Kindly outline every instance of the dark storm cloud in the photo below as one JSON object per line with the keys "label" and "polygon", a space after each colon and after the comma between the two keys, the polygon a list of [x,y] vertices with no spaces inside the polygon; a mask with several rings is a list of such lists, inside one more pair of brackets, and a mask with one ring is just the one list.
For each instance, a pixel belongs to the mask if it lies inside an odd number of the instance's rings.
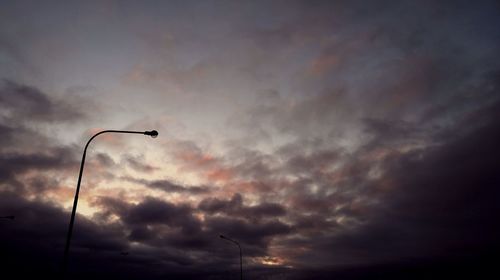
{"label": "dark storm cloud", "polygon": [[[441,260],[469,257],[482,257],[497,249],[500,245],[496,239],[500,231],[498,220],[500,216],[498,185],[500,181],[497,170],[500,157],[496,144],[500,139],[499,102],[471,114],[459,126],[480,126],[459,138],[454,133],[444,137],[442,145],[418,150],[411,152],[392,155],[383,162],[385,173],[381,179],[371,182],[372,186],[367,191],[380,202],[371,207],[369,213],[363,214],[366,222],[363,226],[339,234],[326,237],[319,237],[313,241],[315,252],[324,255],[316,260],[332,261],[349,263],[356,262],[364,262],[368,263],[390,261],[408,258]],[[390,184],[391,188],[387,190],[384,184]]]}
{"label": "dark storm cloud", "polygon": [[122,201],[107,197],[102,197],[96,203],[102,207],[101,217],[105,217],[114,214],[118,216],[123,223],[132,229],[130,236],[133,240],[140,240],[143,242],[150,242],[157,243],[164,239],[163,235],[167,235],[170,233],[162,230],[163,226],[180,229],[183,234],[190,234],[199,233],[201,229],[201,224],[199,220],[193,216],[193,210],[188,204],[182,204],[178,205],[165,201],[151,197],[147,197],[141,202],[137,204],[130,204]]}
{"label": "dark storm cloud", "polygon": [[193,195],[209,193],[215,187],[201,186],[185,186],[178,184],[172,182],[168,180],[154,180],[138,179],[130,177],[123,177],[122,179],[138,184],[142,185],[149,188],[161,190],[167,193],[185,193]]}
{"label": "dark storm cloud", "polygon": [[[454,206],[447,209],[445,205],[453,204],[455,178],[450,175],[443,180],[436,177],[455,162],[417,162],[420,155],[438,155],[455,142],[454,137],[472,136],[478,124],[471,122],[463,122],[463,116],[475,110],[491,117],[493,111],[484,109],[498,98],[498,91],[495,62],[485,65],[483,60],[492,55],[493,45],[499,46],[498,36],[492,36],[491,23],[477,16],[485,12],[485,6],[479,5],[468,11],[464,5],[452,6],[427,2],[411,9],[405,4],[387,5],[383,8],[366,5],[343,6],[345,14],[353,17],[343,21],[342,16],[336,21],[346,23],[354,21],[351,32],[334,34],[339,40],[323,44],[324,50],[311,64],[311,79],[302,81],[297,87],[302,87],[304,99],[292,98],[276,91],[270,91],[257,99],[254,106],[246,115],[239,113],[230,121],[253,131],[262,131],[263,139],[267,139],[277,131],[296,137],[290,148],[282,147],[280,155],[288,160],[288,168],[283,171],[301,177],[290,185],[289,200],[294,210],[313,212],[314,223],[298,215],[290,216],[301,236],[315,230],[318,235],[296,240],[302,245],[318,243],[314,248],[318,262],[333,263],[376,262],[401,257],[439,254],[438,244],[450,236],[462,241],[457,232],[463,232],[468,242],[477,237],[466,234],[465,224],[447,232],[443,217],[443,227],[425,223],[433,218],[430,212],[420,218],[426,222],[418,223],[406,212],[415,198],[415,209],[427,209],[427,200],[419,198],[418,193],[428,189],[428,196],[443,209],[432,209],[437,213],[447,213],[449,219],[462,217],[454,214]],[[331,218],[347,218],[366,225],[352,230]],[[339,140],[360,142],[351,151],[339,148]],[[430,186],[413,185],[412,179],[417,182],[423,178],[431,180]],[[408,195],[398,208],[393,206],[403,193]],[[473,189],[477,186],[472,182],[457,189]],[[320,18],[314,23],[323,22],[322,13],[314,12]],[[468,175],[462,172],[454,175],[460,178]],[[300,262],[313,259],[307,254]],[[458,28],[464,32],[451,37]],[[360,132],[353,137],[348,133],[356,130]],[[428,165],[431,171],[419,174]],[[456,14],[460,14],[468,20],[459,20]],[[387,210],[390,214],[387,219],[382,218]],[[288,40],[294,36],[288,35],[280,38]],[[474,170],[482,170],[476,166],[469,166]],[[414,163],[406,167],[406,160]],[[477,216],[488,216],[486,211]],[[424,17],[431,11],[431,18]],[[337,230],[346,234],[336,235]],[[497,196],[490,190],[491,197]],[[475,37],[479,43],[473,44]],[[328,10],[334,7],[326,5]]]}
{"label": "dark storm cloud", "polygon": [[226,217],[212,217],[207,219],[206,224],[210,231],[216,234],[218,233],[233,237],[243,243],[247,248],[251,249],[249,253],[257,255],[265,254],[268,245],[271,238],[281,235],[285,235],[291,232],[292,228],[288,225],[276,220],[256,222],[249,222],[243,219]]}
{"label": "dark storm cloud", "polygon": [[[16,278],[23,279],[34,272],[51,277],[55,276],[59,270],[69,217],[68,213],[53,205],[43,202],[25,200],[14,193],[2,192],[0,196],[0,213],[9,213],[15,216],[15,220],[6,224],[2,220],[0,234],[2,258],[6,263],[2,267],[4,275],[11,275]],[[118,255],[120,251],[126,249],[128,245],[123,237],[123,233],[112,227],[103,228],[83,217],[78,216],[71,252],[72,260],[79,259],[91,266],[95,262],[92,260],[100,254]],[[28,270],[23,269],[28,262],[32,268]],[[113,267],[113,260],[108,264]]]}
{"label": "dark storm cloud", "polygon": [[238,216],[250,219],[250,220],[255,219],[261,220],[264,217],[275,217],[284,216],[286,213],[286,209],[282,205],[274,203],[268,203],[264,202],[260,204],[253,206],[245,206],[243,203],[243,198],[240,194],[236,194],[229,200],[222,200],[215,198],[207,198],[203,200],[199,203],[198,208],[203,211],[210,214],[214,214],[218,213],[227,215],[228,216]]}
{"label": "dark storm cloud", "polygon": [[[375,120],[366,120],[366,124],[372,137],[368,143],[346,159],[345,155],[339,154],[333,159],[356,164],[347,170],[347,184],[337,181],[335,186],[340,187],[333,195],[321,195],[317,197],[305,191],[300,192],[294,203],[296,209],[317,209],[318,213],[327,213],[354,218],[362,222],[364,226],[347,229],[341,224],[327,223],[324,216],[292,217],[299,234],[308,235],[309,230],[318,231],[306,241],[302,238],[292,239],[286,246],[313,246],[317,262],[326,265],[331,262],[348,264],[365,262],[369,263],[389,261],[403,258],[428,259],[430,263],[471,257],[477,265],[477,258],[486,257],[499,246],[494,236],[498,235],[499,228],[497,222],[500,215],[497,186],[500,182],[495,170],[500,157],[496,145],[499,128],[498,101],[490,105],[485,105],[463,116],[458,123],[444,129],[427,131],[426,139],[435,144],[408,152],[398,152],[394,149],[389,149],[388,156],[366,162],[352,159],[376,155],[377,149],[394,146],[395,140],[412,143],[423,131],[412,124]],[[290,164],[296,174],[308,175],[314,172],[315,158],[291,157]],[[371,166],[378,164],[383,173],[382,178],[374,179],[367,176]],[[357,209],[352,202],[361,197],[366,197],[374,203],[363,206],[366,210]],[[342,185],[353,187],[359,184],[363,186],[350,195],[350,189],[341,189]],[[331,227],[344,233],[323,235]],[[349,207],[342,207],[334,212],[328,212],[329,207],[345,205]],[[498,77],[492,75],[487,84],[496,84]],[[315,175],[315,183],[321,182],[321,176]],[[311,181],[305,180],[299,185],[306,185]],[[311,257],[308,253],[302,261]],[[499,91],[496,85],[492,91]],[[294,153],[286,150],[288,155]]]}
{"label": "dark storm cloud", "polygon": [[[70,255],[69,275],[73,279],[83,279],[87,277],[118,277],[122,279],[142,279],[145,272],[153,279],[160,279],[180,273],[185,276],[202,272],[206,267],[198,266],[193,270],[193,259],[190,255],[185,253],[185,249],[198,246],[197,244],[190,246],[186,243],[173,244],[169,247],[164,247],[173,240],[147,248],[132,248],[129,242],[133,240],[130,235],[125,234],[131,229],[115,223],[105,225],[97,223],[82,216],[77,215]],[[60,267],[69,218],[69,213],[47,202],[25,200],[14,193],[0,192],[0,213],[8,213],[16,216],[13,221],[1,219],[0,224],[0,253],[3,260],[2,273],[18,279],[28,279],[34,275],[53,278],[60,274]],[[139,211],[147,217],[148,222],[154,223],[159,220],[151,217],[151,211],[158,210],[157,203],[153,202],[150,210],[145,210],[143,205],[139,204],[137,209],[132,210],[136,215]],[[158,236],[158,232],[153,231],[154,236]],[[210,260],[209,255],[203,257]],[[181,250],[173,249],[180,246]],[[28,264],[31,269],[25,269]],[[143,222],[131,219],[135,222]],[[192,242],[191,239],[184,242]]]}
{"label": "dark storm cloud", "polygon": [[77,163],[74,147],[57,145],[58,141],[47,136],[42,132],[36,129],[36,124],[52,122],[63,123],[72,123],[86,118],[80,109],[76,109],[65,100],[55,100],[36,88],[20,84],[7,80],[3,80],[0,89],[0,108],[2,113],[0,117],[0,129],[2,133],[2,147],[0,147],[0,183],[4,189],[22,192],[28,191],[30,186],[39,191],[39,195],[43,194],[42,190],[46,190],[57,187],[57,180],[43,178],[44,175],[33,178],[24,178],[25,175],[31,172],[41,171],[45,172],[70,170],[76,167]]}
{"label": "dark storm cloud", "polygon": [[203,186],[190,186],[188,187],[175,184],[167,180],[157,180],[146,183],[148,184],[146,185],[151,188],[158,189],[162,190],[166,192],[184,192],[192,194],[201,194],[210,192],[210,188]]}
{"label": "dark storm cloud", "polygon": [[[261,171],[246,174],[262,174],[261,179],[286,174],[298,177],[281,186],[290,207],[288,220],[294,223],[294,233],[300,236],[287,246],[313,246],[313,252],[300,259],[300,263],[370,263],[396,260],[400,258],[452,258],[458,255],[481,254],[487,250],[487,244],[498,247],[492,237],[499,232],[494,221],[498,220],[497,193],[492,186],[499,185],[492,171],[498,151],[488,138],[496,139],[494,119],[499,117],[488,107],[498,99],[498,63],[490,61],[499,42],[491,25],[498,23],[483,4],[468,8],[464,3],[458,5],[428,2],[417,4],[386,2],[380,5],[361,3],[352,4],[324,4],[306,8],[317,20],[299,29],[292,25],[253,34],[262,47],[271,49],[280,42],[290,45],[310,28],[320,34],[326,31],[335,39],[321,41],[320,53],[311,57],[310,76],[292,81],[301,98],[291,97],[288,93],[269,90],[258,96],[253,107],[246,112],[235,114],[230,123],[247,131],[250,138],[258,134],[258,143],[272,142],[272,135],[279,133],[292,137],[291,144],[281,147],[280,160],[285,160],[286,166],[271,168],[265,164],[258,165]],[[199,208],[207,213],[230,213],[236,216],[240,201],[235,197],[227,200],[208,198],[199,203]],[[472,112],[480,119],[475,122],[463,119]],[[240,168],[231,168],[235,174],[246,167],[244,160]],[[358,143],[345,147],[339,145],[340,141]],[[474,157],[459,157],[461,153],[475,153]],[[479,154],[490,153],[483,164]],[[481,180],[481,174],[491,178],[492,182]],[[469,200],[476,200],[471,206],[466,206]],[[299,215],[293,212],[307,212],[308,215]],[[481,238],[482,230],[490,232]],[[483,20],[480,15],[487,15],[489,20]],[[335,33],[335,26],[344,31]]]}
{"label": "dark storm cloud", "polygon": [[177,205],[150,197],[148,197],[142,202],[130,208],[126,215],[122,216],[123,221],[129,224],[166,224],[174,226],[180,225],[184,225],[184,222],[190,222],[186,220],[191,220],[191,208],[186,205]]}
{"label": "dark storm cloud", "polygon": [[[499,215],[499,159],[500,121],[498,61],[498,3],[410,1],[341,1],[287,2],[256,2],[243,7],[239,4],[177,5],[168,10],[195,23],[164,15],[157,4],[151,17],[145,6],[111,5],[99,9],[98,21],[86,10],[73,9],[81,22],[69,25],[53,20],[51,24],[70,27],[70,33],[86,43],[67,53],[79,63],[78,52],[93,55],[93,50],[117,49],[111,44],[120,32],[94,33],[93,26],[110,20],[137,37],[144,20],[166,28],[166,34],[150,34],[170,56],[166,58],[153,51],[135,77],[172,85],[191,100],[206,105],[189,92],[207,92],[207,98],[222,101],[227,97],[212,92],[233,92],[232,82],[245,93],[260,92],[253,105],[244,104],[253,97],[235,98],[236,110],[229,123],[242,130],[242,136],[213,154],[206,142],[221,140],[207,125],[208,138],[174,141],[166,148],[180,172],[188,171],[209,183],[191,187],[170,179],[148,180],[121,176],[125,180],[173,195],[175,202],[149,197],[132,202],[104,196],[93,202],[98,209],[91,220],[78,216],[72,253],[72,272],[85,272],[88,278],[105,275],[109,278],[181,278],[199,270],[214,272],[216,276],[198,275],[192,278],[224,278],[220,271],[238,263],[232,245],[220,243],[219,234],[226,234],[242,243],[246,265],[254,261],[250,257],[267,257],[275,253],[297,268],[351,265],[353,270],[296,273],[298,279],[385,277],[377,272],[399,268],[420,271],[457,257],[466,266],[468,257],[477,263],[483,256],[498,255]],[[56,99],[34,87],[6,80],[0,85],[0,187],[15,193],[0,192],[0,215],[16,215],[16,221],[0,221],[1,253],[13,257],[6,267],[22,273],[35,265],[37,271],[56,270],[69,214],[36,194],[59,184],[55,171],[77,170],[75,147],[56,148],[57,142],[41,132],[48,126],[75,123],[87,117],[74,100]],[[14,65],[27,63],[24,51],[14,49],[18,44],[0,39],[0,55],[5,52]],[[150,175],[156,168],[131,155],[121,159],[131,170]],[[172,116],[197,119],[197,114],[210,124],[213,116],[208,112],[195,112],[196,105],[182,106],[169,101],[186,113]],[[117,163],[105,153],[96,154],[93,167],[113,168]],[[187,60],[188,64],[162,68],[172,60]],[[210,45],[199,42],[193,29],[210,39]],[[30,201],[22,198],[23,187],[32,189]],[[134,28],[123,28],[122,18],[132,19]],[[57,20],[55,8],[46,6],[52,12],[41,16]],[[134,61],[133,51],[122,48],[127,60]],[[189,195],[192,205],[177,198]],[[66,7],[59,5],[57,10],[68,16]],[[252,80],[242,79],[236,79],[242,72]],[[62,64],[51,67],[65,70],[69,66]],[[128,95],[119,96],[127,107]],[[173,19],[169,24],[162,24],[161,18]],[[191,52],[176,52],[174,45]],[[149,58],[160,64],[148,67]],[[138,19],[134,15],[137,10],[145,11]],[[219,33],[221,25],[233,28]],[[185,134],[200,132],[190,127]],[[93,34],[107,43],[97,43]],[[226,106],[215,101],[217,110]],[[222,19],[222,24],[205,18]],[[90,37],[81,36],[82,27]],[[63,33],[56,36],[67,41]]]}
{"label": "dark storm cloud", "polygon": [[[284,209],[280,205],[264,204],[253,207],[246,207],[237,206],[239,213],[228,213],[222,217],[218,213],[201,207],[194,208],[186,204],[176,204],[150,197],[137,204],[133,204],[107,197],[102,197],[95,202],[102,210],[95,216],[103,221],[107,220],[112,214],[117,216],[128,233],[128,240],[174,252],[178,250],[182,251],[178,259],[184,265],[196,265],[203,269],[212,269],[219,264],[227,264],[228,259],[232,258],[218,238],[219,234],[225,234],[236,238],[245,248],[245,256],[260,256],[266,253],[271,240],[277,236],[284,235],[292,231],[292,227],[271,217],[284,216]],[[201,212],[205,214],[205,218],[201,220],[196,216]]]}
{"label": "dark storm cloud", "polygon": [[120,218],[121,224],[110,224],[111,228],[105,228],[109,230],[115,226],[124,236],[127,242],[140,242],[145,248],[131,248],[125,247],[121,249],[130,252],[131,261],[124,260],[130,265],[138,266],[138,273],[153,270],[159,273],[181,271],[185,274],[188,268],[198,263],[198,269],[203,271],[202,264],[191,253],[195,251],[200,251],[204,258],[208,258],[204,249],[214,241],[214,237],[201,232],[201,224],[193,215],[192,209],[186,204],[177,205],[154,198],[148,197],[138,204],[132,204],[109,197],[100,197],[96,203],[103,209],[95,217],[103,221],[112,214]]}
{"label": "dark storm cloud", "polygon": [[243,197],[239,194],[235,194],[231,199],[223,200],[216,198],[206,198],[199,203],[197,209],[204,213],[205,217],[203,225],[208,236],[217,236],[221,234],[229,236],[239,241],[245,247],[246,255],[255,256],[265,255],[272,239],[284,235],[288,234],[294,230],[293,227],[279,220],[278,217],[284,217],[288,211],[280,204],[262,202],[259,204],[251,206],[245,206]]}
{"label": "dark storm cloud", "polygon": [[[8,261],[2,268],[4,274],[19,279],[24,279],[32,273],[53,278],[59,271],[69,215],[68,213],[54,204],[47,202],[46,192],[57,193],[65,191],[61,187],[61,179],[66,172],[76,170],[79,162],[75,147],[60,144],[58,140],[46,135],[37,125],[42,124],[74,124],[86,118],[82,107],[75,108],[70,100],[53,98],[38,89],[11,81],[3,80],[0,90],[0,128],[2,132],[2,145],[0,149],[0,213],[9,213],[17,218],[10,224],[2,223],[1,237],[2,259]],[[114,227],[103,228],[83,217],[78,216],[72,247],[72,254],[75,259],[79,259],[91,266],[98,264],[94,261],[99,258],[99,253],[109,252],[113,255],[129,246],[122,233]],[[106,165],[113,164],[111,158],[104,154],[97,154],[96,163]],[[30,196],[31,200],[26,200],[23,196]],[[30,270],[25,269],[26,264],[30,266]],[[111,262],[108,267],[114,267]]]}
{"label": "dark storm cloud", "polygon": [[[54,148],[48,151],[37,153],[16,153],[12,152],[4,153],[0,153],[0,185],[6,188],[10,189],[14,186],[19,186],[23,184],[17,178],[30,171],[39,170],[45,171],[50,170],[66,170],[75,166],[76,163],[74,159],[74,155],[72,150],[67,148]],[[19,189],[20,192],[23,189]]]}

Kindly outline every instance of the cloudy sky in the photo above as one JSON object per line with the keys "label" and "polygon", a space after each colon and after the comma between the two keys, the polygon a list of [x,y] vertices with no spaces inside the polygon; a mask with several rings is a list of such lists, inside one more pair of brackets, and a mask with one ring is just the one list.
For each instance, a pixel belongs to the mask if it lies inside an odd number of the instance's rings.
{"label": "cloudy sky", "polygon": [[59,271],[83,147],[90,136],[103,129],[159,130],[158,139],[136,135],[114,134],[98,136],[89,148],[79,201],[68,270],[72,276],[130,279],[238,279],[238,247],[218,237],[221,233],[241,242],[245,272],[257,279],[316,279],[336,273],[341,278],[418,273],[470,272],[483,267],[500,250],[500,215],[500,59],[500,5],[493,1],[2,1],[0,12],[0,218],[0,251],[3,271],[19,274],[53,275]]}

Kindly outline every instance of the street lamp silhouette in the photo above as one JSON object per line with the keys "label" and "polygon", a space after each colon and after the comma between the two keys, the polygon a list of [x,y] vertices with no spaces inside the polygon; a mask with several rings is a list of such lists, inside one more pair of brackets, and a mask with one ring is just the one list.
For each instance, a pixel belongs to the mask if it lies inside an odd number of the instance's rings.
{"label": "street lamp silhouette", "polygon": [[69,249],[71,240],[73,227],[74,223],[77,206],[80,187],[84,166],[87,149],[91,141],[96,137],[101,134],[108,133],[116,133],[137,134],[141,134],[150,136],[155,139],[158,135],[158,133],[156,130],[148,131],[140,132],[142,131],[133,131],[111,130],[105,130],[97,133],[90,138],[86,144],[84,150],[82,158],[81,163],[77,185],[72,210],[66,241],[65,245],[63,261],[63,276],[64,278],[67,266]]}
{"label": "street lamp silhouette", "polygon": [[231,242],[237,245],[239,249],[240,255],[240,280],[244,279],[243,278],[242,261],[242,252],[240,244],[238,242],[227,237],[222,235],[220,235],[220,238]]}

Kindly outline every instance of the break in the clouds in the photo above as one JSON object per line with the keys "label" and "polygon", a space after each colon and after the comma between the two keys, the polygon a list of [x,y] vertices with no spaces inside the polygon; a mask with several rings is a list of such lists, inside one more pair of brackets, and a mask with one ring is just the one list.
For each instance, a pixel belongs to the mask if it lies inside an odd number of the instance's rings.
{"label": "break in the clouds", "polygon": [[221,234],[237,240],[242,246],[245,279],[316,279],[417,278],[467,275],[474,279],[491,269],[493,257],[498,254],[499,214],[499,105],[500,67],[496,53],[500,46],[499,28],[500,6],[494,1],[417,1],[259,1],[245,2],[223,1],[129,1],[42,3],[26,1],[4,2],[0,17],[0,217],[15,215],[14,220],[0,218],[0,253],[3,259],[0,269],[20,279],[35,275],[53,276],[58,274],[83,146],[91,136],[102,129],[159,130],[157,139],[136,135],[104,134],[93,141],[88,150],[70,256],[69,274],[74,278],[175,279],[233,279],[239,272],[238,247],[219,238]]}

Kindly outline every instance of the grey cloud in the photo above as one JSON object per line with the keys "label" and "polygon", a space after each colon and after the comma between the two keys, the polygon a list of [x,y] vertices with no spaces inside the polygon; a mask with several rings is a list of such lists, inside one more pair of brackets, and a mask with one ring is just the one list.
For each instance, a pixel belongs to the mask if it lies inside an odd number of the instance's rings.
{"label": "grey cloud", "polygon": [[291,232],[292,228],[288,225],[276,220],[257,222],[248,222],[242,219],[227,217],[211,217],[206,220],[206,225],[210,230],[212,232],[227,235],[239,240],[250,247],[260,248],[254,253],[263,254],[265,249],[271,238],[281,235],[285,235]]}
{"label": "grey cloud", "polygon": [[275,217],[284,216],[286,213],[286,209],[282,205],[275,203],[268,203],[264,202],[254,206],[245,206],[243,203],[243,198],[240,194],[236,194],[229,200],[222,200],[215,198],[207,198],[201,201],[198,206],[199,209],[207,213],[212,214],[220,213],[229,216],[237,216],[252,220],[259,220],[265,217]]}
{"label": "grey cloud", "polygon": [[2,134],[0,152],[0,164],[1,170],[0,174],[1,184],[5,187],[12,190],[25,191],[24,187],[31,185],[40,187],[45,180],[39,176],[33,184],[24,184],[22,176],[31,170],[41,170],[45,171],[58,170],[69,170],[76,166],[76,156],[74,147],[57,145],[58,141],[46,135],[37,129],[35,124],[51,122],[66,123],[72,123],[86,118],[80,109],[74,108],[64,100],[55,100],[46,94],[35,88],[4,79],[0,86],[0,108],[2,112],[0,119],[0,130]]}
{"label": "grey cloud", "polygon": [[139,158],[128,155],[123,157],[126,163],[133,169],[137,171],[146,173],[150,173],[158,169],[158,168],[153,166],[146,163],[144,163],[144,159],[143,158]]}
{"label": "grey cloud", "polygon": [[191,209],[187,206],[182,205],[178,206],[164,201],[152,198],[146,198],[143,202],[129,209],[128,213],[123,218],[126,223],[135,224],[173,224],[171,225],[181,224],[191,213]]}
{"label": "grey cloud", "polygon": [[[83,278],[164,278],[224,279],[237,260],[231,246],[220,242],[219,233],[240,240],[247,258],[267,256],[277,249],[295,266],[351,266],[347,270],[295,273],[274,276],[295,279],[441,278],[459,275],[462,267],[474,262],[476,272],[488,267],[500,249],[497,239],[499,232],[498,154],[500,109],[498,99],[498,4],[493,1],[470,2],[340,1],[282,2],[239,4],[136,5],[128,11],[127,6],[80,5],[72,8],[51,5],[15,4],[16,9],[5,8],[5,30],[16,30],[19,17],[26,27],[46,17],[52,25],[77,27],[71,36],[87,35],[95,23],[111,19],[118,25],[123,17],[133,19],[133,37],[144,27],[168,27],[160,34],[151,30],[157,49],[144,57],[136,75],[163,96],[134,95],[146,102],[169,101],[163,111],[186,118],[188,134],[223,115],[221,108],[237,105],[229,123],[242,131],[233,139],[229,153],[222,146],[222,156],[213,156],[199,143],[232,136],[229,128],[216,137],[207,125],[209,138],[171,143],[166,148],[180,170],[205,174],[220,169],[231,171],[229,182],[218,182],[218,190],[242,188],[234,197],[211,197],[214,186],[189,186],[170,180],[123,179],[154,190],[193,196],[193,205],[170,202],[151,197],[134,203],[103,197],[95,202],[100,211],[91,220],[78,216],[71,270]],[[0,222],[0,255],[9,257],[4,267],[23,275],[28,267],[45,279],[43,271],[56,272],[69,214],[45,201],[21,199],[21,188],[40,192],[59,182],[52,172],[77,167],[75,147],[56,148],[40,130],[52,125],[71,124],[88,117],[67,98],[55,99],[36,88],[6,80],[0,87],[0,187],[13,193],[0,192],[0,212],[16,215],[16,221]],[[111,41],[123,42],[128,38],[93,32],[91,43],[79,50],[75,61],[96,50],[108,51]],[[23,60],[27,50],[15,51],[17,44],[0,40],[0,49],[16,62],[8,65],[31,63]],[[133,157],[123,157],[122,161],[131,169],[148,175],[156,168]],[[96,154],[96,163],[109,167],[115,164],[107,154]],[[41,11],[32,19],[20,16],[23,9]],[[54,44],[48,36],[41,40],[28,38],[25,42]],[[195,18],[195,23],[210,29],[193,28],[184,18]],[[79,21],[60,25],[60,15]],[[122,50],[121,55],[141,51],[143,44],[138,48]],[[49,65],[48,69],[65,69],[67,64]],[[133,17],[136,10],[145,11],[146,17]],[[263,91],[251,105],[252,93]],[[399,270],[396,274],[378,274],[391,269]],[[193,274],[204,269],[215,274]],[[165,57],[165,39],[168,34],[168,51]],[[122,249],[131,252],[126,257],[119,254]],[[247,205],[243,195],[256,204]],[[30,37],[43,30],[27,32]],[[482,278],[473,272],[469,278]],[[166,18],[163,9],[173,14]]]}
{"label": "grey cloud", "polygon": [[307,155],[299,154],[291,155],[286,164],[289,170],[294,173],[301,172],[305,172],[310,173],[316,170],[323,168],[327,168],[332,166],[338,161],[343,160],[342,156],[341,151],[329,150],[319,150],[314,152],[314,154]]}
{"label": "grey cloud", "polygon": [[122,179],[139,184],[152,189],[156,189],[161,190],[168,193],[186,193],[194,195],[210,193],[213,187],[203,186],[183,186],[179,184],[176,184],[168,180],[154,180],[138,179],[130,177],[123,177]]}
{"label": "grey cloud", "polygon": [[[500,180],[496,171],[500,158],[496,144],[499,140],[498,104],[481,110],[483,118],[482,124],[470,133],[457,137],[453,133],[447,137],[443,145],[401,154],[395,154],[384,161],[385,174],[380,180],[374,181],[368,191],[373,199],[377,199],[381,202],[370,206],[368,212],[364,214],[365,222],[362,226],[334,235],[319,238],[310,244],[318,254],[326,254],[322,258],[347,263],[355,261],[359,262],[392,261],[403,258],[433,258],[445,259],[461,258],[465,255],[474,258],[487,255],[489,251],[499,247],[496,237],[500,230],[497,221],[500,215],[497,186]],[[393,188],[386,191],[379,186],[389,181]],[[476,120],[477,114],[470,114],[470,118]]]}
{"label": "grey cloud", "polygon": [[102,215],[117,214],[124,223],[134,229],[133,236],[144,238],[152,235],[147,228],[149,226],[162,226],[177,227],[181,229],[183,233],[189,234],[195,232],[199,232],[201,226],[199,220],[193,216],[193,210],[189,205],[185,204],[176,205],[169,202],[154,198],[148,197],[138,204],[131,204],[107,197],[101,197],[95,203],[104,209]]}
{"label": "grey cloud", "polygon": [[[128,236],[129,240],[139,242],[153,246],[159,246],[165,248],[174,248],[199,252],[205,254],[211,251],[220,254],[223,259],[228,258],[218,244],[218,234],[226,234],[240,240],[245,247],[248,254],[257,256],[264,254],[271,239],[277,236],[286,234],[292,231],[292,227],[275,219],[263,219],[267,217],[283,216],[286,212],[279,204],[263,204],[252,207],[241,207],[241,200],[239,203],[237,195],[233,200],[235,206],[241,210],[239,214],[228,212],[226,217],[208,215],[203,221],[193,215],[198,210],[183,204],[177,205],[154,198],[148,198],[137,204],[131,204],[107,197],[102,197],[96,202],[100,207],[103,216],[114,214],[118,216],[130,232]],[[215,214],[215,212],[200,206],[200,210]],[[239,215],[246,216],[249,220],[233,217]]]}
{"label": "grey cloud", "polygon": [[192,194],[201,194],[210,192],[210,188],[203,186],[191,186],[187,187],[175,184],[169,181],[165,180],[157,180],[150,182],[146,185],[152,188],[159,189],[168,192],[184,192]]}
{"label": "grey cloud", "polygon": [[[280,27],[284,34],[296,32],[295,36],[305,28],[323,28],[312,42],[322,42],[317,58],[317,62],[327,63],[329,58],[333,57],[330,68],[325,66],[321,77],[300,76],[294,80],[293,91],[298,94],[277,95],[275,90],[269,93],[270,97],[264,100],[257,100],[256,104],[245,113],[238,112],[230,122],[253,132],[263,131],[262,135],[281,133],[304,139],[317,137],[327,139],[332,143],[366,137],[363,127],[364,119],[380,119],[395,123],[400,122],[409,122],[424,129],[431,129],[436,126],[445,124],[467,110],[482,102],[490,102],[493,94],[482,90],[476,93],[465,90],[475,86],[482,77],[498,67],[498,63],[489,63],[486,68],[484,58],[491,55],[491,48],[483,49],[483,44],[500,45],[498,39],[488,35],[491,31],[488,21],[481,19],[478,15],[485,12],[487,5],[479,5],[470,10],[464,5],[456,5],[428,2],[417,5],[407,2],[396,3],[389,1],[383,4],[349,3],[324,3],[305,6],[295,19],[296,24]],[[343,23],[337,33],[333,26]],[[261,140],[270,142],[269,137],[262,136]],[[310,22],[308,15],[316,20]],[[464,40],[464,36],[475,39]],[[357,135],[349,135],[357,130]],[[432,111],[433,118],[428,118]]]}
{"label": "grey cloud", "polygon": [[112,158],[108,155],[104,153],[98,153],[95,155],[95,159],[96,157],[98,163],[104,166],[110,167],[115,165],[116,164]]}
{"label": "grey cloud", "polygon": [[[44,152],[36,153],[0,153],[0,176],[1,184],[9,189],[14,185],[19,186],[22,175],[31,170],[66,170],[74,167],[76,163],[72,149],[62,147],[64,148],[54,148]],[[22,188],[17,190],[22,191]]]}
{"label": "grey cloud", "polygon": [[22,85],[12,81],[7,80],[3,80],[0,89],[0,106],[7,112],[6,117],[8,119],[20,121],[41,122],[64,122],[80,120],[86,117],[82,112],[71,104],[66,102],[63,100],[54,100],[52,99],[44,93],[33,87]]}
{"label": "grey cloud", "polygon": [[[2,249],[2,257],[7,260],[9,265],[3,266],[3,273],[7,275],[14,275],[21,279],[27,278],[35,271],[40,275],[54,277],[59,271],[69,214],[51,204],[43,202],[25,200],[14,193],[6,192],[1,192],[0,199],[0,212],[15,215],[16,219],[11,223],[0,223],[0,237]],[[81,260],[89,266],[95,265],[94,261],[102,253],[110,252],[112,256],[128,246],[121,232],[109,227],[103,228],[78,215],[76,224],[71,253],[71,262]],[[22,269],[27,263],[34,264],[31,270]],[[80,269],[85,269],[85,266],[80,266]],[[115,266],[110,262],[110,267]],[[77,269],[74,273],[81,270]]]}

